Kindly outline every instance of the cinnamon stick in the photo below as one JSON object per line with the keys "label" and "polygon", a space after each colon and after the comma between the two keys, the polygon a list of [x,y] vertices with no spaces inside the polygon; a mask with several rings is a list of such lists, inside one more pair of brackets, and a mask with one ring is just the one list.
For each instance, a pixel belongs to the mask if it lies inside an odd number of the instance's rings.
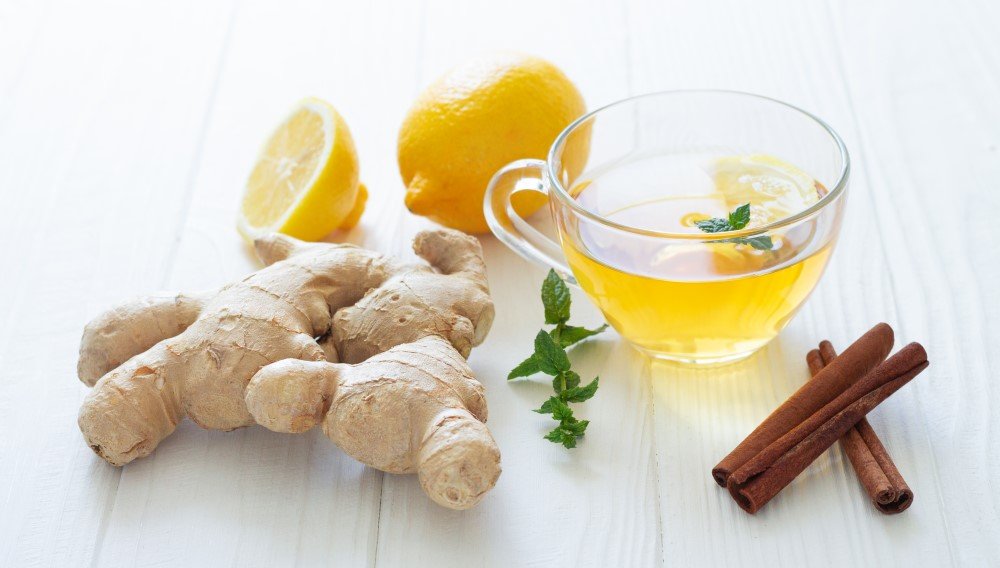
{"label": "cinnamon stick", "polygon": [[[898,470],[891,457],[866,418],[862,418],[839,441],[859,479],[876,509],[885,514],[897,514],[907,509],[912,504],[913,494]],[[807,355],[807,362],[813,377],[826,365],[833,361],[837,355],[830,341],[825,340],[819,344],[819,348],[811,351]]]}
{"label": "cinnamon stick", "polygon": [[720,486],[726,487],[731,474],[737,469],[789,431],[829,403],[852,384],[883,362],[891,350],[894,339],[892,328],[884,323],[879,323],[850,346],[811,380],[807,382],[780,406],[712,470],[713,477]]}
{"label": "cinnamon stick", "polygon": [[733,498],[747,512],[754,513],[776,495],[823,452],[855,426],[866,414],[928,366],[926,351],[917,343],[910,343],[889,359],[885,358],[892,345],[892,329],[880,323],[854,343],[840,357],[835,357],[773,413],[713,469],[713,477],[720,483],[724,482]]}

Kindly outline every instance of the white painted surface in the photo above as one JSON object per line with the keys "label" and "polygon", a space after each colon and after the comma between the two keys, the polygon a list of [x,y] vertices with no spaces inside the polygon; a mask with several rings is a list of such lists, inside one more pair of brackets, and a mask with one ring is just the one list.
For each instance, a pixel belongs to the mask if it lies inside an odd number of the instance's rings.
{"label": "white painted surface", "polygon": [[[5,260],[0,289],[0,566],[246,566],[873,565],[1000,565],[1000,500],[994,472],[1000,470],[1000,387],[994,385],[1000,334],[996,211],[1000,210],[1000,6],[993,2],[815,1],[443,2],[93,2],[0,1],[0,192]],[[342,238],[395,254],[406,254],[412,234],[429,223],[405,213],[395,161],[395,132],[413,96],[435,76],[472,53],[499,48],[524,49],[552,59],[578,83],[591,108],[636,93],[668,88],[715,87],[754,91],[790,101],[825,117],[845,138],[856,161],[842,242],[820,287],[791,326],[758,357],[723,370],[689,372],[649,363],[609,333],[572,353],[583,374],[602,376],[601,391],[579,411],[594,422],[581,448],[568,453],[541,439],[548,420],[529,411],[546,396],[543,383],[504,384],[505,371],[526,352],[542,318],[536,292],[544,272],[515,257],[492,238],[483,238],[498,315],[494,330],[470,361],[488,390],[492,429],[503,453],[504,472],[497,487],[477,509],[460,514],[430,505],[413,478],[384,475],[348,459],[318,433],[289,437],[253,427],[232,433],[205,432],[187,422],[150,457],[118,470],[104,464],[83,445],[74,419],[85,388],[75,380],[76,347],[83,324],[109,302],[160,288],[198,289],[238,277],[255,266],[232,226],[239,193],[259,143],[295,100],[310,93],[333,101],[352,127],[372,197],[361,227]],[[841,346],[880,319],[893,323],[901,340],[921,340],[930,351],[931,369],[877,410],[871,418],[917,495],[912,509],[897,517],[881,517],[867,503],[840,450],[829,451],[756,517],[746,515],[709,479],[709,468],[807,377],[803,353],[825,336]],[[577,295],[574,318],[596,324],[600,315]]]}

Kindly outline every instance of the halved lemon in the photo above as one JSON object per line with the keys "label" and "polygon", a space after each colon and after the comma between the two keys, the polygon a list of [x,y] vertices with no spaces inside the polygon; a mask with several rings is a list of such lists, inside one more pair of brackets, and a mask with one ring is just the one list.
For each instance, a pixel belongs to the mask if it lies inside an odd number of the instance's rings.
{"label": "halved lemon", "polygon": [[319,240],[337,228],[346,229],[356,224],[364,209],[368,191],[358,182],[359,168],[355,146],[347,125],[331,104],[316,98],[307,98],[299,103],[266,142],[248,179],[238,219],[238,231],[250,241],[262,232],[276,231],[308,241]]}

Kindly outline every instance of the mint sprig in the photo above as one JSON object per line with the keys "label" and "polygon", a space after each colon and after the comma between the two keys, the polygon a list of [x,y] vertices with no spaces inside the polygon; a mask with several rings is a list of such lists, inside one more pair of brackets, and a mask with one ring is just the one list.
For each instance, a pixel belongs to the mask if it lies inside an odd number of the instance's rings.
{"label": "mint sprig", "polygon": [[545,323],[554,326],[550,331],[540,330],[534,339],[534,353],[516,366],[508,375],[508,380],[530,376],[540,372],[553,377],[552,384],[555,395],[546,400],[534,413],[549,414],[560,424],[543,437],[549,441],[561,444],[566,448],[575,448],[579,438],[583,437],[589,424],[588,420],[577,420],[568,403],[581,403],[593,397],[599,387],[599,377],[581,387],[580,375],[571,370],[566,348],[607,329],[606,324],[594,329],[569,325],[571,298],[569,289],[554,270],[550,270],[542,284],[541,295],[545,316]]}
{"label": "mint sprig", "polygon": [[[739,206],[730,213],[727,218],[713,218],[695,222],[696,226],[705,233],[716,233],[740,230],[746,227],[750,220],[750,202]],[[726,239],[718,242],[727,242],[748,245],[757,250],[773,250],[773,240],[768,236],[758,236],[758,237]]]}

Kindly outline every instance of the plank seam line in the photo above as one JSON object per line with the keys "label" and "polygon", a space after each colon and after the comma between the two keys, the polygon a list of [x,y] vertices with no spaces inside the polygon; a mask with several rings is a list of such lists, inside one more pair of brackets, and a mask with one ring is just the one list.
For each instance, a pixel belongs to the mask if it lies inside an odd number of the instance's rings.
{"label": "plank seam line", "polygon": [[122,468],[116,468],[114,486],[108,493],[104,500],[104,508],[105,514],[102,515],[97,529],[96,538],[90,564],[92,568],[99,566],[99,561],[104,542],[115,505],[117,496],[124,471]]}
{"label": "plank seam line", "polygon": [[[422,0],[420,4],[420,9],[417,22],[417,46],[413,53],[417,63],[413,66],[414,71],[413,78],[414,83],[413,96],[420,92],[421,84],[425,72],[421,64],[426,49],[427,29],[427,0]],[[379,478],[378,491],[378,509],[375,514],[375,537],[374,550],[371,556],[372,560],[371,567],[376,568],[378,564],[378,556],[379,544],[382,540],[382,507],[385,502],[385,472],[376,470]],[[389,243],[399,243],[403,239],[399,239],[402,223],[392,223],[396,229]],[[386,207],[383,211],[395,210],[397,222],[403,210],[397,207],[392,208]],[[399,252],[398,245],[389,245],[395,252]]]}
{"label": "plank seam line", "polygon": [[654,472],[653,479],[656,489],[655,498],[655,514],[660,562],[660,566],[666,566],[666,547],[662,513],[662,495],[660,479],[660,469],[659,448],[657,444],[654,394],[652,364],[646,360],[643,364],[646,377],[645,384],[646,388],[648,413],[646,422],[650,433],[650,451],[653,462]]}
{"label": "plank seam line", "polygon": [[[199,172],[210,118],[214,108],[220,81],[224,70],[226,58],[231,42],[232,32],[240,0],[234,0],[229,15],[219,51],[216,76],[213,78],[198,134],[192,166],[185,184],[185,194],[176,226],[181,228],[188,215],[194,193],[194,183]],[[93,568],[99,566],[101,553],[112,515],[114,511],[122,478],[126,473],[122,468],[117,476],[114,490],[109,492],[106,514],[102,518],[96,535],[94,553],[90,563]],[[176,234],[167,256],[166,267],[161,287],[166,285],[173,271],[182,236]]]}
{"label": "plank seam line", "polygon": [[[643,364],[646,378],[645,382],[647,401],[647,418],[644,425],[650,433],[650,456],[653,461],[653,480],[655,488],[655,502],[654,511],[656,527],[658,553],[660,566],[666,566],[667,558],[662,512],[662,496],[660,478],[660,468],[659,449],[656,439],[656,423],[652,365],[646,359]],[[637,96],[634,89],[635,77],[635,60],[633,53],[634,46],[631,33],[626,32],[624,39],[624,50],[627,63],[625,70],[626,74],[625,78],[627,97]],[[621,2],[622,29],[631,30],[631,13],[629,9],[629,2]]]}
{"label": "plank seam line", "polygon": [[[629,97],[637,96],[634,90],[634,79],[635,71],[633,67],[634,63],[634,58],[632,57],[633,47],[633,41],[630,33],[625,33],[624,46],[625,54],[628,64],[626,67],[626,90]],[[631,30],[630,22],[631,22],[629,7],[629,2],[621,2],[622,9],[623,27],[626,30]]]}
{"label": "plank seam line", "polygon": [[[825,4],[830,21],[833,21],[834,56],[838,69],[843,80],[844,98],[849,111],[852,125],[857,137],[857,144],[860,150],[859,154],[867,154],[865,141],[866,137],[861,127],[850,86],[845,57],[843,53],[843,42],[840,32],[842,27],[837,24],[836,14],[829,0]],[[898,318],[902,313],[898,302],[895,279],[889,267],[889,256],[885,246],[882,224],[878,224],[876,228],[880,236],[879,245],[886,268],[885,274],[888,280],[894,309]],[[946,529],[946,541],[952,566],[957,566],[956,559],[947,517],[944,513],[945,509],[940,501],[941,495],[937,490],[942,521]],[[930,458],[932,465],[931,471],[937,489],[941,487],[936,456],[931,451]],[[868,196],[871,206],[875,209],[872,180],[867,168],[862,174],[869,189]],[[929,447],[934,447],[930,442],[929,434],[925,426],[923,431]]]}
{"label": "plank seam line", "polygon": [[379,544],[381,537],[381,521],[384,496],[385,478],[385,472],[378,470],[374,470],[377,471],[379,483],[379,490],[378,507],[376,511],[376,522],[375,541],[373,545],[373,552],[371,556],[372,559],[371,564],[372,568],[376,568],[378,560]]}
{"label": "plank seam line", "polygon": [[[0,326],[0,346],[6,346],[11,343],[10,338],[16,322],[20,321],[19,315],[25,308],[24,298],[30,279],[26,277],[19,279],[13,293],[8,296],[12,308],[4,317]],[[58,181],[64,179],[70,160],[78,155],[85,127],[81,125],[78,131],[74,131],[72,148],[72,152],[66,155],[67,161],[60,161],[54,166],[53,183],[49,184],[52,189],[44,197],[44,210],[49,211],[53,209],[58,193]],[[31,275],[43,257],[37,252],[48,242],[43,238],[29,240],[27,244],[30,253],[26,257],[26,261],[21,268],[22,273]],[[27,458],[18,455],[13,461],[14,465],[11,476],[11,482],[1,503],[6,506],[9,502],[14,491],[14,480],[20,472]],[[7,566],[6,560],[15,553],[12,546],[0,560],[0,566]],[[0,351],[0,365],[5,363],[6,351]],[[16,435],[20,438],[22,435],[19,431]],[[83,394],[77,399],[82,401]]]}
{"label": "plank seam line", "polygon": [[[233,27],[241,0],[233,0],[233,5],[227,23],[218,57],[217,72],[213,79],[198,135],[192,166],[184,185],[185,193],[179,213],[177,226],[182,230],[188,218],[195,192],[194,187],[200,173],[205,147],[205,142],[211,119],[216,103],[220,82],[225,70],[227,57],[231,42]],[[174,238],[164,264],[167,268],[164,275],[161,287],[166,286],[174,270],[183,235],[178,233]]]}
{"label": "plank seam line", "polygon": [[[26,71],[30,67],[29,63],[37,51],[35,47],[39,38],[42,34],[43,22],[48,20],[51,10],[52,1],[50,0],[44,6],[42,10],[42,16],[36,24],[28,41],[29,51],[27,55],[21,60],[14,74],[13,78],[5,89],[0,94],[0,102],[6,103],[10,93],[13,93],[20,84]],[[0,125],[4,125],[6,118],[13,112],[9,112],[0,115]],[[4,110],[11,110],[13,105],[3,104]]]}
{"label": "plank seam line", "polygon": [[[416,48],[414,52],[415,63],[414,68],[414,93],[419,93],[421,88],[424,73],[421,65],[426,48],[426,41],[427,21],[426,16],[428,4],[427,0],[422,0],[419,7],[417,29]],[[378,556],[382,534],[381,521],[385,497],[386,473],[377,469],[379,480],[379,489],[378,508],[376,512],[376,526],[374,550],[371,556],[371,567],[376,568],[378,564]],[[402,223],[397,222],[393,225],[396,229],[389,243],[399,242],[398,236]],[[398,222],[401,218],[402,208],[391,208],[385,207],[382,212],[392,209],[396,211],[396,218]],[[393,245],[389,244],[390,250]]]}

